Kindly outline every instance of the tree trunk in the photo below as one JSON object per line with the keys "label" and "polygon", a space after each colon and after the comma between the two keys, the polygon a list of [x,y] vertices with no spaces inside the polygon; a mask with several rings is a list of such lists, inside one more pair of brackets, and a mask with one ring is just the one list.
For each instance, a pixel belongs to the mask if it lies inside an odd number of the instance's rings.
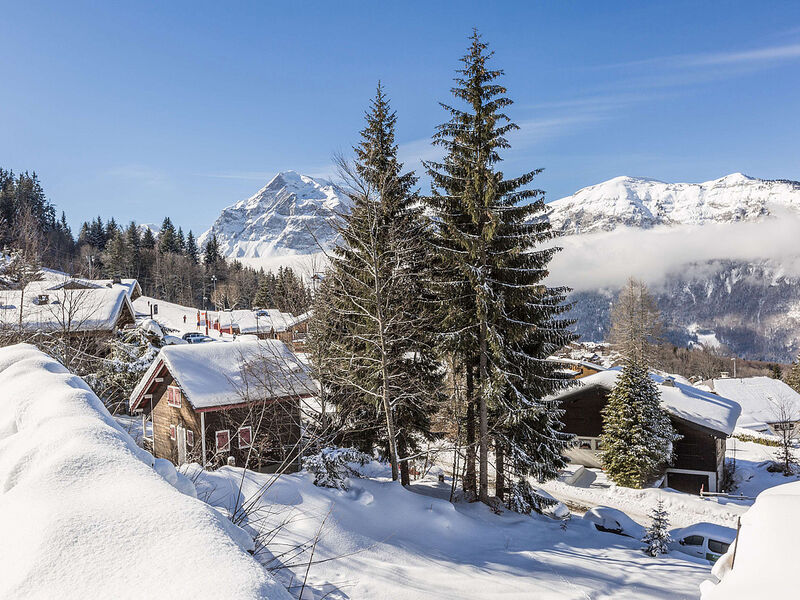
{"label": "tree trunk", "polygon": [[505,477],[504,472],[504,449],[502,444],[499,440],[495,440],[496,468],[496,477],[495,494],[500,500],[504,500]]}
{"label": "tree trunk", "polygon": [[479,340],[480,344],[480,383],[479,412],[479,500],[485,503],[489,503],[488,486],[488,410],[486,392],[488,384],[487,345],[487,326],[485,322],[481,323]]}
{"label": "tree trunk", "polygon": [[[404,460],[399,463],[401,479],[401,484],[404,486],[408,486],[410,482],[409,464],[407,460]],[[404,458],[407,454],[407,445],[403,436],[401,435],[398,441],[398,448],[399,458]]]}
{"label": "tree trunk", "polygon": [[475,467],[476,455],[475,417],[474,384],[472,366],[468,365],[466,371],[466,389],[467,401],[466,426],[465,477],[464,475],[463,488],[465,492],[477,495],[477,484]]}

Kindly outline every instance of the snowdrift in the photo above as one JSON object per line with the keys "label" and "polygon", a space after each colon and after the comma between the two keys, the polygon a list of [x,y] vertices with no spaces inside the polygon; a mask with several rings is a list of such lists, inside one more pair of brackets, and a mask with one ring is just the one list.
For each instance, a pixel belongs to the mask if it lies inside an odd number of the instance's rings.
{"label": "snowdrift", "polygon": [[0,349],[0,572],[0,598],[100,598],[287,599],[291,598],[247,552],[253,540],[212,508],[194,497],[195,486],[166,462],[137,447],[131,438],[118,426],[88,386],[53,359],[32,346],[23,344]]}
{"label": "snowdrift", "polygon": [[701,584],[702,600],[747,600],[759,598],[769,598],[780,599],[797,597],[796,584],[792,574],[796,568],[800,535],[800,521],[796,516],[800,510],[800,481],[774,487],[760,494],[752,508],[741,517],[741,527],[737,540],[717,562],[712,572],[721,582],[715,586],[710,580]]}

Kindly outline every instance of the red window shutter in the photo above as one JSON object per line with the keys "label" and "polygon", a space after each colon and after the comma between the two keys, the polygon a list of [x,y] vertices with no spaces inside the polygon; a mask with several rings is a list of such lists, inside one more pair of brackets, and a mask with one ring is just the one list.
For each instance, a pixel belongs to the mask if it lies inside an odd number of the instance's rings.
{"label": "red window shutter", "polygon": [[230,435],[229,430],[216,431],[216,440],[217,452],[225,452],[229,451],[230,447]]}
{"label": "red window shutter", "polygon": [[169,428],[170,434],[170,439],[175,440],[176,438],[176,427],[174,424],[170,424]]}
{"label": "red window shutter", "polygon": [[192,446],[193,446],[194,442],[194,433],[192,430],[188,429],[186,431],[186,441],[187,445]]}
{"label": "red window shutter", "polygon": [[252,430],[250,426],[239,428],[238,433],[238,447],[241,449],[250,447],[252,443]]}

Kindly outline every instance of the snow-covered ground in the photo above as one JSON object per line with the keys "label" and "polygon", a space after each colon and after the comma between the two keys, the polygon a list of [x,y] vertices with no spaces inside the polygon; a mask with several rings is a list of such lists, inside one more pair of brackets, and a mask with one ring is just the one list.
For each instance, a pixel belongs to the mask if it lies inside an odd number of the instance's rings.
{"label": "snow-covered ground", "polygon": [[[245,498],[252,498],[269,485],[250,519],[265,531],[279,527],[269,546],[273,554],[288,553],[270,563],[271,567],[289,566],[274,572],[278,578],[298,593],[317,531],[320,536],[314,548],[306,593],[308,598],[351,599],[480,599],[484,598],[591,599],[699,598],[699,583],[710,576],[710,566],[677,552],[654,559],[644,555],[640,541],[597,531],[590,523],[575,517],[563,531],[559,522],[546,517],[521,515],[505,511],[497,515],[482,503],[449,503],[449,485],[432,478],[414,482],[409,490],[389,481],[384,470],[368,479],[353,479],[347,492],[315,487],[309,474],[270,476],[226,467],[214,472],[201,472],[197,466],[190,466],[188,475],[195,480],[199,496],[224,509],[233,510],[240,481]],[[298,554],[291,549],[306,543],[306,549]]]}
{"label": "snow-covered ground", "polygon": [[705,498],[669,489],[650,488],[639,490],[615,486],[600,469],[585,469],[583,474],[571,484],[559,479],[541,485],[544,489],[574,510],[588,509],[597,506],[607,506],[621,510],[640,524],[647,525],[649,513],[661,498],[669,513],[671,525],[675,527],[684,527],[702,521],[710,522],[735,528],[739,517],[753,504],[753,498],[763,491],[772,487],[797,480],[798,476],[786,477],[779,473],[772,473],[767,470],[768,463],[775,460],[777,448],[733,438],[728,440],[727,457],[736,460],[736,471],[734,477],[737,483],[735,494],[740,494],[746,498]]}

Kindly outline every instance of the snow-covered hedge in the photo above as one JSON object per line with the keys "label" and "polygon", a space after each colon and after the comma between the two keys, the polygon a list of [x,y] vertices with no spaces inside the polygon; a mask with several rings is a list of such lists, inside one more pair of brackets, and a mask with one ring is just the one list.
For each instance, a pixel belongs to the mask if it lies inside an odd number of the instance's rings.
{"label": "snow-covered hedge", "polygon": [[320,487],[326,487],[344,490],[348,489],[347,478],[361,476],[358,467],[362,467],[373,459],[369,456],[353,448],[325,448],[319,453],[305,457],[303,461],[303,468],[314,475],[314,484]]}
{"label": "snow-covered hedge", "polygon": [[120,428],[85,382],[33,346],[23,344],[0,349],[0,586],[0,598],[95,598],[290,599],[286,590],[278,585],[248,553],[253,539],[212,508],[194,497],[194,486],[166,461],[156,461]]}

